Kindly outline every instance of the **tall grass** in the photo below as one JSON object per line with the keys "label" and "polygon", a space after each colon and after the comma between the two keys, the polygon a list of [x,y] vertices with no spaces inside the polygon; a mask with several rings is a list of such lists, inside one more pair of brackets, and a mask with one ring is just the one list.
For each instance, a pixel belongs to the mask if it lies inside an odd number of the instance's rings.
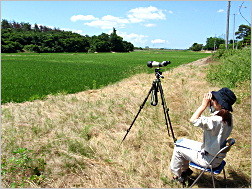
{"label": "tall grass", "polygon": [[212,84],[217,85],[215,84],[225,87],[233,88],[237,86],[237,84],[241,82],[250,80],[251,78],[251,48],[243,48],[245,49],[233,50],[220,50],[215,53],[213,57],[216,60],[220,62],[217,64],[212,64],[209,69],[208,72],[207,78]]}

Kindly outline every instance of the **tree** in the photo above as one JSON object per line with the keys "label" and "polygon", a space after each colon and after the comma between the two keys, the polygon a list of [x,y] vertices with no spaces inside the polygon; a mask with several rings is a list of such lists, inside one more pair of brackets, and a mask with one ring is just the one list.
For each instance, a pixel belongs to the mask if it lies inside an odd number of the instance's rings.
{"label": "tree", "polygon": [[118,36],[116,33],[115,27],[114,29],[113,27],[113,31],[110,35],[111,51],[118,52],[123,52],[123,48],[122,39],[123,41],[122,37]]}
{"label": "tree", "polygon": [[11,25],[7,20],[3,19],[1,23],[1,29],[5,29],[13,27]]}
{"label": "tree", "polygon": [[20,31],[21,27],[21,24],[14,21],[13,20],[12,27],[18,31]]}
{"label": "tree", "polygon": [[221,38],[211,37],[209,38],[207,38],[206,45],[204,47],[205,50],[214,50],[219,49],[220,44],[225,44],[225,40]]}
{"label": "tree", "polygon": [[111,50],[110,36],[108,34],[102,33],[102,34],[98,36],[94,36],[92,43],[93,45],[93,50],[97,52],[110,52]]}
{"label": "tree", "polygon": [[125,41],[123,41],[124,52],[129,52],[134,50],[134,45],[132,43]]}
{"label": "tree", "polygon": [[35,32],[39,31],[39,28],[37,24],[35,23],[34,27],[34,31],[37,31]]}
{"label": "tree", "polygon": [[105,41],[98,41],[93,45],[95,45],[94,50],[97,52],[110,52],[110,49],[109,42]]}
{"label": "tree", "polygon": [[32,44],[30,45],[26,45],[24,46],[24,50],[31,52],[35,52],[39,53],[41,50],[39,46],[38,45],[34,45]]}
{"label": "tree", "polygon": [[237,35],[236,39],[242,39],[242,43],[250,44],[251,40],[251,27],[247,25],[240,25],[238,30],[239,31],[235,32],[236,37]]}
{"label": "tree", "polygon": [[111,51],[118,52],[126,52],[133,51],[134,49],[134,45],[129,42],[125,41],[122,40],[124,39],[116,34],[116,30],[117,29],[113,28],[113,31],[110,36]]}
{"label": "tree", "polygon": [[27,31],[31,31],[31,24],[27,23],[21,22],[21,26],[22,30]]}
{"label": "tree", "polygon": [[22,50],[22,47],[20,43],[11,41],[2,41],[1,50],[2,53],[15,53]]}
{"label": "tree", "polygon": [[201,51],[203,47],[203,44],[194,43],[189,49],[193,51]]}

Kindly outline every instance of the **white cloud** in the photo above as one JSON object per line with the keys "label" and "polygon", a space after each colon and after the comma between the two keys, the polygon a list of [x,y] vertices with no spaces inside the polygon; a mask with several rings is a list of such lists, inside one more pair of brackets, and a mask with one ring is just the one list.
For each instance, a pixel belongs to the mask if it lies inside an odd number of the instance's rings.
{"label": "white cloud", "polygon": [[115,23],[110,21],[96,20],[98,21],[94,21],[87,23],[85,23],[83,24],[91,27],[97,27],[103,29],[110,29],[114,27],[116,27],[117,23]]}
{"label": "white cloud", "polygon": [[126,26],[124,25],[130,22],[126,19],[121,18],[112,16],[113,15],[105,15],[107,16],[103,16],[101,19],[95,20],[94,21],[87,23],[85,23],[83,24],[89,26],[94,27],[98,27],[102,29],[112,29],[113,27],[118,28],[123,28]]}
{"label": "white cloud", "polygon": [[120,24],[123,24],[128,23],[130,22],[126,19],[124,19],[117,17],[115,17],[111,15],[105,15],[107,16],[103,16],[101,20],[107,21],[116,22]]}
{"label": "white cloud", "polygon": [[220,9],[216,12],[221,13],[225,12],[225,10],[221,9]]}
{"label": "white cloud", "polygon": [[168,13],[173,14],[173,11],[169,10]]}
{"label": "white cloud", "polygon": [[167,42],[166,40],[158,39],[154,39],[156,40],[151,40],[151,43],[154,44],[163,44]]}
{"label": "white cloud", "polygon": [[[128,13],[127,17],[125,18],[116,17],[111,15],[107,15],[100,18],[96,18],[95,16],[91,15],[74,15],[69,19],[73,22],[75,22],[79,20],[86,21],[88,21],[83,24],[92,27],[97,27],[103,29],[112,29],[113,27],[118,28],[125,28],[126,24],[144,22],[150,20],[163,20],[167,18],[163,12],[166,10],[161,10],[155,7],[151,6],[148,7],[140,7],[133,9],[131,9]],[[153,27],[157,25],[153,24],[145,24],[144,26],[149,27]],[[170,13],[173,11],[169,12]]]}
{"label": "white cloud", "polygon": [[151,6],[147,7],[140,7],[133,9],[130,10],[128,16],[129,20],[133,23],[137,23],[142,22],[147,20],[151,20],[166,19],[166,17],[162,10],[159,9],[155,7]]}
{"label": "white cloud", "polygon": [[97,20],[97,18],[96,18],[92,15],[74,15],[69,19],[73,22],[75,22],[79,20],[85,20],[83,21],[90,20]]}
{"label": "white cloud", "polygon": [[157,24],[153,24],[150,23],[148,24],[143,25],[146,27],[155,27],[156,25]]}
{"label": "white cloud", "polygon": [[117,31],[117,34],[122,37],[124,38],[122,39],[130,42],[137,46],[145,45],[146,44],[148,40],[147,39],[149,36],[139,34],[133,33],[128,34],[125,32],[123,32]]}

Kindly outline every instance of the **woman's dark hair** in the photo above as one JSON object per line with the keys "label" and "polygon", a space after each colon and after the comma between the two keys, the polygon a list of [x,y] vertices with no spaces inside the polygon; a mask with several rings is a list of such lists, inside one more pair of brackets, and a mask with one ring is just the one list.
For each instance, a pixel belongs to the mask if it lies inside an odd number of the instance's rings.
{"label": "woman's dark hair", "polygon": [[[223,108],[215,115],[221,116],[222,117],[222,121],[226,123],[227,123],[228,126],[231,126],[232,122],[232,115],[229,110],[227,110]],[[217,101],[217,99],[213,96],[212,95],[212,99]]]}
{"label": "woman's dark hair", "polygon": [[222,109],[215,115],[221,116],[222,117],[222,121],[226,123],[227,123],[228,126],[231,126],[232,122],[232,114],[228,111],[230,110]]}

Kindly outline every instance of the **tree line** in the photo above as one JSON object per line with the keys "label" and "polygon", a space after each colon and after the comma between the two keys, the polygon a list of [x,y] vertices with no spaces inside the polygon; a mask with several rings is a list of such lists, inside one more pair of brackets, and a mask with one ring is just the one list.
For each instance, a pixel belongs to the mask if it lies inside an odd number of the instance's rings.
{"label": "tree line", "polygon": [[[240,41],[234,39],[230,40],[229,39],[228,48],[230,49],[234,48],[239,49],[245,46],[250,46],[251,44],[251,27],[247,25],[240,25],[237,32],[235,32],[236,38],[236,39],[240,39]],[[189,49],[194,51],[207,50],[211,50],[224,49],[225,47],[225,41],[223,38],[211,37],[209,38],[207,38],[205,47],[203,44],[194,43]]]}
{"label": "tree line", "polygon": [[29,52],[47,53],[66,52],[125,52],[129,52],[134,50],[134,46],[132,43],[122,40],[124,39],[116,34],[116,30],[117,29],[113,28],[113,32],[109,35],[110,34],[103,33],[97,36],[91,36],[85,35],[85,36],[69,31],[60,30],[59,28],[48,28],[50,27],[35,24],[32,26],[31,24],[22,22],[20,23],[14,21],[10,22],[4,19],[3,19],[1,23],[1,52],[4,53]]}

